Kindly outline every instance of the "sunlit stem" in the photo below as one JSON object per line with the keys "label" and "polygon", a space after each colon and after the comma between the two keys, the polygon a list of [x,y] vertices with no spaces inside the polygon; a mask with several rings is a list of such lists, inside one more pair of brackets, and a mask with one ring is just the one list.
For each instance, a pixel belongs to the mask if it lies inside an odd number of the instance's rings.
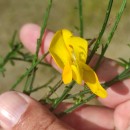
{"label": "sunlit stem", "polygon": [[[42,25],[40,33],[40,37],[38,38],[37,43],[36,53],[34,54],[36,54],[34,58],[34,60],[39,59],[38,58],[38,53],[42,42],[42,38],[46,28],[48,19],[49,17],[50,12],[52,5],[52,0],[48,0],[48,6],[44,16]],[[35,58],[36,58],[37,59],[35,59]]]}
{"label": "sunlit stem", "polygon": [[126,69],[118,75],[113,78],[113,79],[109,81],[104,83],[104,84],[101,85],[104,86],[105,90],[106,89],[112,85],[120,81],[125,79],[130,78],[130,67]]}
{"label": "sunlit stem", "polygon": [[[12,57],[9,59],[13,60],[26,62],[31,63],[32,63],[32,59],[31,58],[29,59],[25,59],[17,57]],[[51,67],[51,65],[42,61],[43,62],[38,63],[41,65]]]}
{"label": "sunlit stem", "polygon": [[71,85],[65,87],[65,89],[61,96],[52,104],[52,110],[54,110],[66,97],[71,90],[75,84],[75,81],[71,81],[73,82],[69,84]]}
{"label": "sunlit stem", "polygon": [[74,98],[78,96],[82,96],[91,92],[89,88],[88,90],[84,90],[72,95],[68,95],[66,98],[66,99],[70,99]]}
{"label": "sunlit stem", "polygon": [[84,30],[83,21],[83,15],[82,6],[83,8],[82,4],[82,0],[78,0],[79,11],[79,15],[80,25],[80,37],[83,37]]}
{"label": "sunlit stem", "polygon": [[[31,72],[27,77],[27,78],[23,91],[23,93],[27,93],[25,94],[30,95],[32,87],[31,87],[33,84],[35,76],[35,72]],[[36,69],[31,70],[34,71],[36,71]],[[29,89],[29,90],[28,91],[28,89]]]}
{"label": "sunlit stem", "polygon": [[[41,46],[42,40],[43,34],[44,36],[45,29],[47,25],[47,23],[49,16],[52,4],[52,0],[48,0],[48,7],[45,14],[43,21],[42,28],[41,26],[40,36],[38,40],[37,39],[37,44],[36,51],[35,56],[34,54],[32,65],[36,63],[38,60],[38,54]],[[29,87],[30,91],[33,87],[33,84],[35,77],[36,70],[35,72],[36,68],[35,66],[33,70],[32,69],[32,74],[31,79],[33,79],[29,81],[31,82]]]}
{"label": "sunlit stem", "polygon": [[14,84],[11,88],[11,90],[14,90],[17,86],[26,76],[30,74],[30,73],[42,60],[47,56],[49,52],[47,52],[47,53],[43,55],[41,59],[39,60],[28,69],[24,74],[19,77],[19,78]]}
{"label": "sunlit stem", "polygon": [[105,31],[109,18],[113,3],[113,0],[109,0],[108,6],[105,17],[102,27],[96,42],[87,60],[87,64],[90,62],[95,53],[99,47],[101,43],[102,42],[100,42],[103,35]]}
{"label": "sunlit stem", "polygon": [[44,84],[38,87],[31,90],[31,93],[35,92],[44,88],[48,87],[48,85],[57,77],[55,76],[54,76],[50,79]]}
{"label": "sunlit stem", "polygon": [[102,50],[101,54],[95,66],[95,70],[96,69],[98,68],[103,57],[112,39],[117,28],[122,15],[126,6],[126,4],[127,0],[123,0],[123,1],[121,5],[120,9],[116,17],[115,23],[114,24],[109,35],[106,43]]}
{"label": "sunlit stem", "polygon": [[46,97],[47,98],[49,98],[52,94],[56,92],[56,90],[60,88],[63,83],[63,81],[61,80],[59,81],[54,85],[52,90],[50,91]]}
{"label": "sunlit stem", "polygon": [[68,113],[70,113],[80,107],[85,104],[89,101],[96,97],[97,96],[93,94],[87,98],[81,102],[80,102],[77,104],[75,104],[71,107],[67,109],[63,112],[59,114],[58,115],[58,116],[62,116]]}

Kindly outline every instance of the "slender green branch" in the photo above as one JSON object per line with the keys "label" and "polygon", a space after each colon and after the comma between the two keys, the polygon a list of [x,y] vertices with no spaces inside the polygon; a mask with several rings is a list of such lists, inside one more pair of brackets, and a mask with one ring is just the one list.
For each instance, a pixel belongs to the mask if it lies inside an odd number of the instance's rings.
{"label": "slender green branch", "polygon": [[0,63],[0,66],[1,68],[6,65],[6,63],[10,60],[12,56],[14,56],[21,47],[21,45],[19,44],[15,44],[17,45],[14,45],[12,49],[5,57],[2,63],[1,65]]}
{"label": "slender green branch", "polygon": [[[36,74],[37,73],[35,73],[37,69],[36,68],[32,70],[28,76],[27,74],[27,78],[23,91],[23,93],[27,93],[25,94],[30,95],[32,90],[32,88]],[[33,71],[33,72],[32,73],[32,71]],[[29,89],[29,90],[28,91],[28,89]]]}
{"label": "slender green branch", "polygon": [[24,74],[20,76],[18,80],[12,85],[11,90],[14,90],[19,83],[28,75],[29,75],[32,70],[45,58],[48,54],[50,52],[47,52],[47,53],[43,55],[41,59],[39,60],[28,69]]}
{"label": "slender green branch", "polygon": [[128,61],[122,58],[119,58],[120,61],[117,61],[119,65],[120,65],[126,69],[130,67],[130,57]]}
{"label": "slender green branch", "polygon": [[67,99],[71,99],[74,98],[78,96],[82,96],[91,92],[89,88],[88,90],[84,90],[75,94],[71,95],[69,95],[65,98]]}
{"label": "slender green branch", "polygon": [[67,86],[66,87],[64,91],[61,96],[57,99],[55,101],[52,105],[52,109],[54,110],[66,97],[73,87],[75,83],[75,81],[71,81],[73,82],[69,84],[71,85]]}
{"label": "slender green branch", "polygon": [[87,64],[90,62],[95,53],[99,47],[101,43],[101,39],[104,33],[108,22],[112,7],[113,3],[113,0],[109,0],[108,6],[105,17],[102,27],[96,42],[87,60]]}
{"label": "slender green branch", "polygon": [[63,112],[57,115],[59,116],[61,116],[59,117],[66,115],[64,114],[70,113],[83,105],[87,102],[91,100],[97,96],[93,94],[92,95],[85,99],[83,101],[73,105],[73,106],[67,109]]}
{"label": "slender green branch", "polygon": [[[106,89],[110,86],[120,81],[125,79],[130,78],[130,67],[127,69],[126,69],[120,74],[116,76],[111,80],[107,82],[106,82],[103,84],[101,85],[104,86],[105,90]],[[61,113],[57,116],[62,116],[73,111],[74,110],[78,108],[87,102],[96,97],[96,95],[92,94],[90,96],[81,102],[79,102],[79,103],[74,105],[71,107],[67,109],[62,113]],[[89,89],[88,91],[84,91],[78,94],[85,94],[90,92]],[[74,96],[77,96],[77,94],[70,96],[70,98]]]}
{"label": "slender green branch", "polygon": [[95,44],[94,43],[97,39],[98,38],[94,38],[90,40],[92,41],[89,42],[88,48],[89,48],[93,45],[91,44]]}
{"label": "slender green branch", "polygon": [[82,6],[83,8],[82,4],[82,0],[78,0],[79,11],[79,15],[80,25],[80,37],[83,37],[84,30],[83,23],[83,15]]}
{"label": "slender green branch", "polygon": [[36,57],[38,60],[38,54],[40,46],[41,46],[43,34],[44,34],[47,24],[47,23],[49,16],[52,5],[52,0],[48,0],[48,7],[46,11],[45,15],[43,19],[43,23],[41,28],[39,40],[38,38],[37,42],[36,55],[35,59]]}
{"label": "slender green branch", "polygon": [[110,43],[112,39],[117,28],[122,15],[126,6],[126,4],[127,0],[123,0],[123,1],[121,5],[120,9],[116,17],[116,19],[111,31],[109,35],[106,43],[102,50],[101,54],[95,66],[95,69],[97,69],[100,64],[101,61]]}
{"label": "slender green branch", "polygon": [[[32,63],[32,59],[25,59],[17,57],[13,57],[9,58],[12,60],[16,60],[26,62]],[[41,65],[42,65],[46,66],[51,67],[51,65],[42,61],[43,62],[38,63]]]}
{"label": "slender green branch", "polygon": [[[49,17],[50,11],[52,4],[52,0],[48,0],[48,7],[44,16],[43,23],[41,28],[39,40],[38,38],[37,43],[36,51],[35,56],[34,54],[32,65],[36,63],[38,60],[38,54],[41,46],[43,34],[44,34],[46,26],[47,26],[47,22]],[[33,86],[31,85],[33,84],[36,71],[35,72],[36,68],[35,66],[32,71],[32,79],[30,84],[30,88],[31,90]]]}
{"label": "slender green branch", "polygon": [[24,58],[25,58],[27,54],[24,53],[20,51],[17,51],[18,54]]}
{"label": "slender green branch", "polygon": [[11,49],[13,49],[16,37],[17,31],[14,31],[14,33],[10,42],[9,43],[10,48],[11,46]]}
{"label": "slender green branch", "polygon": [[106,82],[103,84],[101,85],[104,86],[105,89],[106,87],[106,89],[112,85],[116,83],[125,79],[130,78],[130,67],[126,69],[123,71],[123,72],[116,76],[111,80]]}
{"label": "slender green branch", "polygon": [[27,75],[27,78],[23,89],[23,93],[28,94],[26,95],[30,95],[30,93],[28,91],[28,87],[31,81],[30,82],[31,77],[30,79],[31,75],[31,73]]}
{"label": "slender green branch", "polygon": [[33,88],[34,81],[36,74],[37,67],[36,69],[36,66],[34,70],[33,68],[33,71],[30,78],[31,78],[30,81],[29,88],[30,94]]}
{"label": "slender green branch", "polygon": [[56,77],[55,75],[54,77],[53,77],[47,81],[44,85],[38,87],[31,90],[31,94],[33,92],[35,92],[42,89],[43,88],[47,87]]}
{"label": "slender green branch", "polygon": [[49,92],[46,97],[45,97],[39,100],[41,101],[39,102],[52,104],[53,103],[55,99],[53,99],[55,98],[51,99],[52,94],[54,94],[57,90],[58,89],[62,86],[63,82],[64,81],[60,80],[52,87],[51,87]]}
{"label": "slender green branch", "polygon": [[54,87],[51,88],[53,88],[48,94],[46,98],[49,98],[52,94],[56,92],[57,89],[59,89],[59,86],[60,88],[63,83],[63,81],[61,80],[55,84]]}
{"label": "slender green branch", "polygon": [[[36,74],[37,65],[42,61],[38,60],[38,55],[40,47],[42,42],[42,38],[43,34],[44,34],[48,19],[52,3],[52,0],[48,0],[49,4],[48,2],[48,7],[45,14],[42,27],[41,28],[40,36],[38,40],[37,41],[37,45],[36,52],[33,58],[31,67],[20,77],[12,87],[12,89],[16,88],[17,85],[22,81],[24,77],[28,76],[27,80],[25,84],[24,91],[27,91],[27,86],[28,88],[29,86],[30,91],[31,91],[33,87],[33,83],[35,78],[35,72]],[[25,56],[23,55],[22,55],[23,57]],[[45,55],[42,57],[43,58]],[[28,86],[26,85],[28,84]]]}

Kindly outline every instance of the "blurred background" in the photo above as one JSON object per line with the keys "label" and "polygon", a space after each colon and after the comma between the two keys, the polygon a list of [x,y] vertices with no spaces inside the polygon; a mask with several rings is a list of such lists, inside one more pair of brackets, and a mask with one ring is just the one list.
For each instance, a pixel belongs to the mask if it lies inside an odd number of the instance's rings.
{"label": "blurred background", "polygon": [[[15,30],[19,31],[22,25],[26,24],[27,23],[35,23],[41,25],[44,13],[47,6],[48,1],[46,0],[0,0],[0,55],[5,56],[9,50],[8,43],[10,40]],[[78,1],[79,0],[53,0],[53,4],[48,23],[48,28],[54,31],[55,31],[62,28],[66,28],[71,30],[75,33],[78,34],[77,29],[76,31],[75,26],[79,26],[79,22],[78,18],[79,18],[77,9]],[[109,0],[98,0],[94,1],[88,0],[89,1],[83,0],[83,4],[84,26],[84,37],[87,38],[92,38],[97,37],[102,25],[106,11]],[[110,58],[117,59],[120,57],[127,59],[130,57],[130,48],[128,48],[127,44],[130,44],[130,1],[128,0],[126,9],[125,10],[123,16],[121,20],[118,28],[116,32],[109,48],[107,51],[106,56]],[[13,67],[9,64],[6,65],[6,68],[5,77],[0,76],[0,92],[7,91],[17,78],[26,70],[29,65],[22,62],[18,62],[15,67]],[[42,83],[56,72],[55,70],[48,68],[44,67],[40,67],[38,71],[39,71],[37,78],[38,82],[34,84],[38,85],[37,86]],[[122,0],[117,0],[119,1],[114,1],[113,7],[110,18],[109,22],[109,26],[107,27],[107,31],[104,35],[103,40],[105,42],[107,38],[111,26],[113,25],[117,11],[118,11],[121,4]],[[18,37],[17,35],[17,40],[19,40]],[[37,97],[37,95],[33,96]],[[44,92],[39,92],[42,93]]]}

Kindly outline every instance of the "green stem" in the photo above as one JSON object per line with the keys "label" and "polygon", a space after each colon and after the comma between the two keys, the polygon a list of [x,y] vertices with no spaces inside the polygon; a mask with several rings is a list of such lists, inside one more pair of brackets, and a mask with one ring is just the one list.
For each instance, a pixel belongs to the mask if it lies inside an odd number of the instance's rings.
{"label": "green stem", "polygon": [[34,64],[22,75],[21,76],[16,82],[12,85],[11,90],[14,90],[19,83],[28,75],[29,75],[34,68],[47,56],[49,52],[47,52],[47,53],[43,55],[41,59],[39,60]]}
{"label": "green stem", "polygon": [[41,28],[39,40],[38,38],[37,42],[36,55],[37,60],[38,58],[38,54],[40,46],[41,46],[43,34],[44,34],[47,24],[47,23],[49,16],[52,5],[52,0],[48,0],[48,7],[46,11],[45,15],[43,19],[43,23]]}
{"label": "green stem", "polygon": [[14,31],[11,41],[10,40],[9,44],[11,48],[12,49],[13,49],[16,37],[17,31]]}
{"label": "green stem", "polygon": [[[35,75],[36,73],[35,72],[31,72],[27,77],[27,78],[23,92],[24,93],[28,95],[32,94],[31,93],[32,88],[34,81]],[[32,71],[36,71],[36,68],[35,70],[33,69]],[[28,91],[28,89],[29,89],[29,90]]]}
{"label": "green stem", "polygon": [[[38,60],[38,54],[41,46],[42,40],[43,34],[44,36],[45,29],[47,25],[47,22],[49,17],[50,11],[52,4],[52,0],[48,0],[49,4],[48,2],[48,7],[45,14],[43,21],[42,28],[41,26],[40,36],[38,40],[37,39],[37,44],[36,51],[35,56],[34,54],[32,65],[36,63]],[[33,88],[32,84],[33,84],[36,71],[35,72],[36,68],[35,66],[32,71],[32,76],[33,74],[31,82],[29,87],[30,87],[31,90]]]}
{"label": "green stem", "polygon": [[55,84],[53,88],[52,86],[53,89],[48,93],[49,94],[45,97],[48,98],[55,92],[56,92],[57,89],[59,89],[59,86],[60,88],[63,83],[63,81],[61,80]]}
{"label": "green stem", "polygon": [[29,87],[29,91],[31,94],[31,92],[33,88],[34,81],[36,74],[37,67],[36,69],[36,66],[34,70],[33,68],[30,79],[30,83],[28,87]]}
{"label": "green stem", "polygon": [[102,43],[100,42],[103,35],[105,31],[109,18],[112,7],[113,3],[113,0],[109,0],[108,8],[107,9],[104,21],[100,32],[96,42],[88,58],[87,63],[88,64],[91,60],[95,53],[99,47],[99,45]]}
{"label": "green stem", "polygon": [[71,95],[67,96],[66,99],[71,99],[77,97],[75,96],[80,96],[90,93],[90,92],[89,88],[88,90],[84,90],[78,93]]}
{"label": "green stem", "polygon": [[58,116],[62,116],[68,113],[70,113],[83,105],[87,102],[96,97],[97,96],[93,94],[81,102],[77,103],[79,104],[74,104],[73,106],[67,109],[63,112],[59,114],[58,115]]}
{"label": "green stem", "polygon": [[48,53],[42,56],[41,60],[38,60],[38,55],[39,51],[42,41],[43,34],[44,34],[48,19],[52,3],[52,0],[48,0],[49,4],[48,2],[48,7],[45,14],[43,22],[41,29],[40,36],[38,40],[37,41],[37,46],[35,55],[34,55],[31,67],[18,79],[11,88],[11,89],[15,89],[16,87],[24,78],[25,77],[29,75],[31,75],[33,76],[29,76],[27,79],[26,83],[25,84],[25,88],[23,89],[27,89],[27,84],[29,84],[29,86],[28,86],[31,91],[33,87],[34,78],[35,80],[35,75],[36,71],[35,70],[37,69],[37,65],[40,63],[43,58],[45,58],[45,57]]}
{"label": "green stem", "polygon": [[[12,57],[9,59],[14,60],[16,60],[26,62],[32,63],[32,59],[25,59],[16,57]],[[51,65],[47,63],[42,62],[38,63],[41,65],[45,65],[46,66],[51,67]]]}
{"label": "green stem", "polygon": [[28,95],[30,94],[27,92],[30,81],[31,74],[28,74],[27,77],[23,90],[23,94],[24,93]]}
{"label": "green stem", "polygon": [[107,88],[106,89],[112,85],[116,83],[125,79],[130,78],[130,67],[126,69],[118,75],[113,78],[113,79],[109,81],[104,83],[104,84],[101,85],[105,87],[103,88]]}
{"label": "green stem", "polygon": [[101,54],[95,66],[95,68],[96,70],[99,66],[103,57],[104,56],[107,49],[112,39],[117,28],[122,15],[124,10],[125,9],[127,0],[123,0],[122,4],[121,5],[120,9],[116,17],[116,20],[109,35],[108,38],[107,43],[106,41],[105,47],[103,47]]}
{"label": "green stem", "polygon": [[39,87],[35,88],[31,90],[31,93],[39,90],[48,86],[55,78],[55,76],[50,79],[48,80],[50,81],[48,81],[43,85]]}
{"label": "green stem", "polygon": [[6,55],[2,64],[0,64],[0,67],[2,67],[6,65],[6,64],[10,59],[19,49],[19,45],[15,45],[10,52]]}
{"label": "green stem", "polygon": [[66,97],[73,87],[75,83],[75,81],[71,81],[73,82],[68,86],[67,85],[64,91],[61,96],[57,99],[56,100],[52,105],[52,110],[54,110]]}
{"label": "green stem", "polygon": [[80,37],[83,37],[84,30],[82,29],[84,29],[83,24],[83,18],[82,5],[82,0],[78,0],[79,11],[79,15],[80,25]]}

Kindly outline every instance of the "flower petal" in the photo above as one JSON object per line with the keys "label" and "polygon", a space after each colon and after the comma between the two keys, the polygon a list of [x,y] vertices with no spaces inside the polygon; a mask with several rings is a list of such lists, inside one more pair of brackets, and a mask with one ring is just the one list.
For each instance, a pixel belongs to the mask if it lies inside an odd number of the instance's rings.
{"label": "flower petal", "polygon": [[72,71],[72,76],[75,81],[79,84],[81,84],[83,79],[82,73],[80,69],[74,65],[71,65]]}
{"label": "flower petal", "polygon": [[67,84],[71,82],[72,80],[72,70],[70,64],[68,64],[70,63],[66,64],[63,70],[62,77],[64,84]]}
{"label": "flower petal", "polygon": [[88,50],[88,45],[87,41],[79,37],[75,37],[73,36],[69,38],[67,43],[66,41],[65,43],[67,47],[68,49],[69,47],[69,51],[72,53],[73,59],[74,57],[77,62],[80,61],[81,61],[85,63],[87,58]]}
{"label": "flower petal", "polygon": [[82,64],[84,72],[83,73],[83,79],[88,86],[91,90],[93,93],[102,98],[105,98],[107,95],[107,93],[105,89],[101,86],[97,76],[95,72],[87,65],[86,64]]}
{"label": "flower petal", "polygon": [[50,46],[49,51],[51,55],[59,67],[63,69],[66,63],[67,64],[69,62],[71,62],[71,58],[70,54],[67,49],[65,43],[62,32],[62,30],[58,31],[57,31],[54,36],[51,42]]}
{"label": "flower petal", "polygon": [[65,43],[68,43],[68,39],[73,35],[70,31],[66,29],[62,29],[62,35]]}

